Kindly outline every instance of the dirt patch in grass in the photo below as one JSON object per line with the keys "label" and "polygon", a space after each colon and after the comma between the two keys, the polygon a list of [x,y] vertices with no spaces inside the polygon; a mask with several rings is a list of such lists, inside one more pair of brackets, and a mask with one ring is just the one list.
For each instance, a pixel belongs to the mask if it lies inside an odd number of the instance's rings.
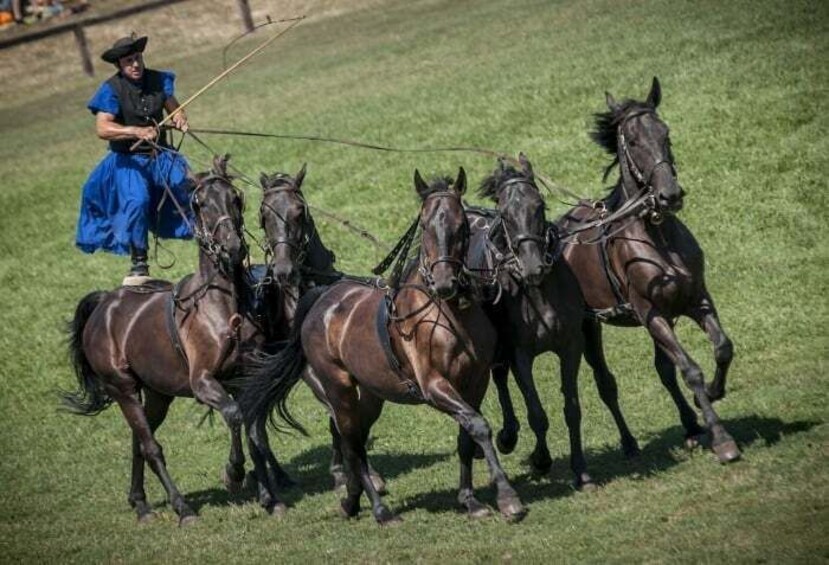
{"label": "dirt patch in grass", "polygon": [[[91,89],[112,72],[112,67],[98,57],[118,38],[133,32],[149,35],[148,58],[152,66],[162,67],[179,58],[224,46],[244,31],[235,0],[191,0],[85,28],[94,66],[95,77],[87,77],[82,71],[80,56],[72,33],[65,33],[5,49],[0,52],[0,67],[2,74],[0,85],[0,102],[4,108],[26,104],[66,90],[86,85]],[[274,20],[306,14],[309,23],[353,11],[380,6],[384,0],[251,0],[250,4],[255,24],[265,22],[268,16]],[[277,30],[276,26],[268,26],[260,34],[263,39]],[[119,7],[141,2],[119,0]]]}

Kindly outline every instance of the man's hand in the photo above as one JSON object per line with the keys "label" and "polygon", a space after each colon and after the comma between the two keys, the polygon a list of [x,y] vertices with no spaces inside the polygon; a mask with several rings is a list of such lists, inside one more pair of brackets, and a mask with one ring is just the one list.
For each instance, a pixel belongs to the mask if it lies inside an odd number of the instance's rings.
{"label": "man's hand", "polygon": [[158,136],[158,132],[156,128],[152,126],[142,127],[137,126],[133,128],[134,137],[140,140],[145,141],[155,141]]}
{"label": "man's hand", "polygon": [[188,120],[184,112],[182,111],[177,113],[172,116],[172,122],[175,127],[183,132],[187,132],[189,128]]}

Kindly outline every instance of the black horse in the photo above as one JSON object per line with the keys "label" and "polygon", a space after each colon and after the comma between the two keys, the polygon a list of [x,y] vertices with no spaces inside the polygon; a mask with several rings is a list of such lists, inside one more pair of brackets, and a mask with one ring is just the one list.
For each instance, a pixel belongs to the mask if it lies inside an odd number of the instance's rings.
{"label": "black horse", "polygon": [[532,368],[535,357],[546,351],[555,352],[560,360],[561,389],[565,400],[564,413],[569,432],[574,483],[579,488],[591,488],[594,483],[587,472],[582,446],[580,429],[581,415],[577,386],[578,371],[583,349],[581,329],[584,312],[584,304],[577,280],[566,264],[558,260],[558,242],[546,221],[544,201],[538,190],[530,163],[522,153],[519,157],[520,171],[501,160],[497,169],[481,183],[479,194],[494,201],[498,209],[467,208],[472,236],[467,262],[474,271],[490,273],[496,290],[490,295],[486,310],[498,332],[498,353],[492,372],[504,414],[512,414],[497,437],[498,449],[507,454],[516,446],[518,426],[507,387],[508,372],[511,367],[527,405],[529,422],[536,437],[536,447],[529,459],[537,472],[547,472],[552,464],[546,438],[549,422],[535,387]]}
{"label": "black horse", "polygon": [[[619,179],[607,197],[597,203],[581,202],[555,223],[561,234],[573,233],[606,218],[600,225],[584,231],[564,248],[562,258],[578,279],[588,308],[583,330],[585,337],[585,357],[593,370],[600,396],[611,411],[619,429],[624,452],[629,455],[637,454],[639,448],[619,409],[616,380],[606,365],[601,340],[601,323],[646,327],[654,341],[654,362],[659,376],[676,404],[689,444],[695,444],[697,436],[705,432],[677,385],[675,367],[679,368],[701,409],[712,440],[712,448],[722,463],[740,458],[739,449],[720,421],[711,404],[725,395],[726,375],[732,359],[733,346],[720,324],[713,301],[705,286],[703,252],[690,231],[674,214],[682,208],[684,192],[677,181],[668,128],[656,113],[662,95],[659,82],[655,77],[646,101],[627,100],[617,103],[609,93],[606,97],[608,112],[596,114],[596,128],[591,137],[615,158],[608,170],[618,163],[620,170]],[[714,380],[706,387],[701,369],[680,344],[673,330],[677,317],[689,316],[707,333],[713,344],[717,367]],[[505,421],[514,420],[514,413],[505,411]]]}

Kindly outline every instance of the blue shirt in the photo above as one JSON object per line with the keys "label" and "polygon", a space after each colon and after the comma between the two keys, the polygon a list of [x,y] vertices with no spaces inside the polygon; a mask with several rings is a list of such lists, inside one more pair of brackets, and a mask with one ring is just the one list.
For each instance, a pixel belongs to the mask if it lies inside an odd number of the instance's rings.
{"label": "blue shirt", "polygon": [[[120,113],[120,105],[117,96],[108,81],[102,84],[87,104],[87,108],[94,114],[101,112],[117,115]],[[175,73],[168,71],[159,71],[163,76],[163,87],[164,93],[168,98],[174,95]]]}

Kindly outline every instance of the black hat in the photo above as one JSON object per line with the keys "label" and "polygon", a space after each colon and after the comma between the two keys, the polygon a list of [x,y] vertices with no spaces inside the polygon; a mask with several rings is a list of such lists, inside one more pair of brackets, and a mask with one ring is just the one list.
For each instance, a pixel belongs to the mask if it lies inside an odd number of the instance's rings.
{"label": "black hat", "polygon": [[147,36],[136,38],[134,32],[131,36],[118,39],[111,48],[104,52],[101,57],[104,61],[117,65],[120,58],[128,56],[135,53],[142,53],[145,49],[148,38]]}

